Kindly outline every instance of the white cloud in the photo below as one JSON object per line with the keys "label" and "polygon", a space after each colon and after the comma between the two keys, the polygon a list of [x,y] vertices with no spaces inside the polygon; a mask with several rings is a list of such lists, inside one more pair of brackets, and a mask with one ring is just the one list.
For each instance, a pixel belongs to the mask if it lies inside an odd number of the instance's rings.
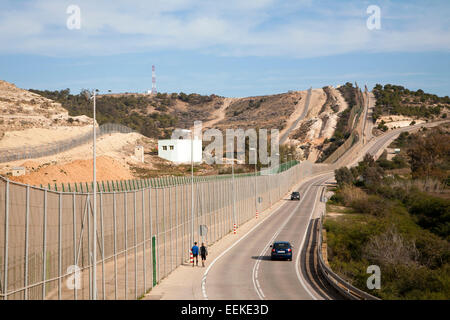
{"label": "white cloud", "polygon": [[7,44],[0,46],[0,53],[24,53],[61,56],[114,54],[130,52],[141,52],[164,49],[173,50],[197,50],[219,55],[313,57],[358,51],[371,52],[406,51],[450,51],[450,33],[448,20],[449,6],[421,7],[414,5],[404,5],[387,2],[382,5],[382,30],[369,31],[365,26],[367,17],[364,6],[359,2],[340,4],[324,1],[261,0],[249,1],[232,0],[226,1],[186,0],[138,0],[118,2],[102,0],[98,1],[72,0],[81,7],[81,31],[71,31],[65,28],[67,16],[66,9],[72,2],[56,0],[40,0],[27,5],[9,1],[10,10],[3,10],[0,14],[0,43]]}

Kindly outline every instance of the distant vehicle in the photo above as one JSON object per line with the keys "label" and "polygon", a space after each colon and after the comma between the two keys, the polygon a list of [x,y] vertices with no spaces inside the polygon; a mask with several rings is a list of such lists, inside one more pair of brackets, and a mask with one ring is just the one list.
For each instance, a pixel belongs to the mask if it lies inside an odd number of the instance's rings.
{"label": "distant vehicle", "polygon": [[394,151],[394,153],[398,154],[399,152],[400,154],[400,149],[399,148],[395,148]]}
{"label": "distant vehicle", "polygon": [[298,192],[292,192],[291,195],[291,200],[300,200],[300,193]]}
{"label": "distant vehicle", "polygon": [[271,260],[280,259],[287,259],[292,262],[292,249],[293,247],[289,242],[285,241],[278,241],[273,243],[273,245],[269,246],[272,248],[271,253]]}

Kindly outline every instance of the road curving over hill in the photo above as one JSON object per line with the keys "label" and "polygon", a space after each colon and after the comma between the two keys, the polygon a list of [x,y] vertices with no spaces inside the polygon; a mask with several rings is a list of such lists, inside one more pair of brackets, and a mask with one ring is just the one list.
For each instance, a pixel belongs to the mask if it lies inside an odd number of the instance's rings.
{"label": "road curving over hill", "polygon": [[[316,236],[317,220],[321,213],[317,209],[322,188],[327,181],[335,180],[333,170],[327,170],[302,183],[297,190],[301,195],[301,201],[292,201],[285,199],[283,204],[265,220],[256,226],[228,248],[211,263],[204,273],[201,283],[203,299],[223,299],[297,300],[343,299],[319,272],[317,264]],[[335,168],[345,165],[355,165],[367,152],[377,157],[401,132],[418,130],[422,127],[432,127],[449,121],[441,121],[393,130],[373,139],[359,150],[350,149],[348,153],[330,168]],[[270,261],[270,244],[277,240],[290,241],[294,245],[292,261]]]}

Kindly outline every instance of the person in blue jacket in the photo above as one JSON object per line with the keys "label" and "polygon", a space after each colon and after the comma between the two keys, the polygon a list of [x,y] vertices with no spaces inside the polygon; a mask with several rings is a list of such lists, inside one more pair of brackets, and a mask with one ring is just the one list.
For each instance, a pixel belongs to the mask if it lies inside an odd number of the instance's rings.
{"label": "person in blue jacket", "polygon": [[[191,250],[192,250],[193,258],[197,259],[196,260],[196,264],[198,267],[198,259],[199,247],[197,246],[197,242],[194,242],[194,245]],[[194,268],[194,263],[193,266]]]}

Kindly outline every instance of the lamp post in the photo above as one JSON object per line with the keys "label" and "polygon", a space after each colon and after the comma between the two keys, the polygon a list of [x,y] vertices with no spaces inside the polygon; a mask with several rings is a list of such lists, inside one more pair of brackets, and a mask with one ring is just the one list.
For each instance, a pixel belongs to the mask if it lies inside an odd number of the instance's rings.
{"label": "lamp post", "polygon": [[[93,235],[94,242],[92,256],[93,271],[92,272],[92,288],[93,294],[92,299],[95,300],[97,299],[97,252],[96,238],[97,232],[97,197],[96,166],[96,97],[99,91],[98,89],[95,89],[90,92],[86,92],[88,98],[93,100],[93,231],[94,237]],[[109,89],[108,92],[112,92]]]}
{"label": "lamp post", "polygon": [[96,262],[97,254],[96,238],[97,230],[97,206],[96,195],[97,191],[96,180],[96,122],[96,97],[99,90],[95,89],[91,92],[86,92],[86,97],[93,100],[93,206],[92,204],[93,210],[93,237],[94,241],[91,262],[93,266],[92,275],[92,299],[95,300],[97,299],[97,288],[96,284],[97,280],[97,260]]}
{"label": "lamp post", "polygon": [[193,153],[194,133],[195,132],[191,131],[191,235],[192,233],[191,245],[193,245],[194,241],[194,170]]}
{"label": "lamp post", "polygon": [[251,148],[248,150],[256,152],[255,153],[255,173],[254,177],[255,177],[254,181],[255,187],[255,203],[256,219],[258,218],[257,197],[257,159],[256,148]]}
{"label": "lamp post", "polygon": [[94,244],[93,247],[93,287],[92,285],[93,291],[93,300],[97,299],[96,281],[97,277],[96,270],[96,245],[97,223],[97,219],[96,208],[97,210],[96,194],[97,190],[96,189],[96,130],[95,126],[96,122],[96,93],[100,90],[96,89],[93,93],[93,221]]}
{"label": "lamp post", "polygon": [[193,245],[194,241],[194,172],[193,151],[194,147],[193,149],[194,134],[192,130],[187,129],[183,129],[182,132],[188,134],[186,133],[191,133],[191,238],[191,245]]}

